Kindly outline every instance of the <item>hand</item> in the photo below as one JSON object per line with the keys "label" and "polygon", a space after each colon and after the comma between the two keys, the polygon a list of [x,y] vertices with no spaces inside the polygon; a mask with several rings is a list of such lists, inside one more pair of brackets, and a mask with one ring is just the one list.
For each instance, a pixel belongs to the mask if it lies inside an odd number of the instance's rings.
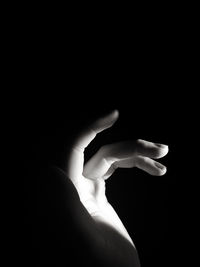
{"label": "hand", "polygon": [[168,146],[161,144],[154,143],[142,140],[120,142],[103,146],[84,166],[84,152],[86,148],[96,135],[106,129],[110,128],[116,121],[119,115],[118,111],[114,111],[104,117],[100,118],[81,132],[72,145],[70,153],[66,163],[65,170],[68,176],[75,186],[78,192],[81,201],[95,221],[105,222],[114,228],[123,236],[133,244],[131,239],[118,216],[108,201],[105,192],[105,180],[111,176],[117,168],[127,168],[138,167],[151,175],[160,176],[166,174],[166,167],[155,160],[165,156],[168,152]]}

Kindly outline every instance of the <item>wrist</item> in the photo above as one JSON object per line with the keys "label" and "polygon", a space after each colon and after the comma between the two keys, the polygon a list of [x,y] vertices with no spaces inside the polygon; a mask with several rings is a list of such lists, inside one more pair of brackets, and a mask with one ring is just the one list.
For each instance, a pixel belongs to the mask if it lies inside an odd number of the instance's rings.
{"label": "wrist", "polygon": [[135,247],[133,242],[126,229],[115,211],[108,201],[106,199],[106,202],[102,203],[98,203],[95,201],[91,201],[89,200],[85,202],[82,202],[85,207],[89,213],[96,223],[102,223],[106,224],[110,226],[119,234],[125,238]]}

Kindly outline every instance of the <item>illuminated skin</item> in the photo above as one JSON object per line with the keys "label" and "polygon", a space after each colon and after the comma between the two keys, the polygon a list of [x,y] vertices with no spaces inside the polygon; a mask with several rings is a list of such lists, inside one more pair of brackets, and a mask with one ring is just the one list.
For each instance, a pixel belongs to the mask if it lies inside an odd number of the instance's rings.
{"label": "illuminated skin", "polygon": [[73,183],[77,190],[81,201],[93,219],[98,223],[102,222],[114,228],[118,233],[129,241],[134,248],[134,244],[126,229],[113,208],[108,201],[106,195],[106,182],[105,180],[109,178],[117,168],[127,168],[138,167],[151,175],[158,176],[164,175],[166,172],[166,167],[155,160],[164,157],[168,152],[168,146],[162,144],[158,144],[139,139],[135,141],[128,141],[111,144],[103,146],[85,165],[84,162],[84,153],[85,149],[97,134],[110,127],[115,123],[120,113],[116,110],[101,118],[100,118],[81,132],[72,145],[70,153],[66,163],[65,170],[67,175]]}

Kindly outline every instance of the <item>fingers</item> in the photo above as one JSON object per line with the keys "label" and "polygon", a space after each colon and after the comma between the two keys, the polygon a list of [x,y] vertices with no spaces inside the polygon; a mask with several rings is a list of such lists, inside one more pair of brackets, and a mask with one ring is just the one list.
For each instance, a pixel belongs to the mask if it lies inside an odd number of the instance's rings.
{"label": "fingers", "polygon": [[119,113],[117,110],[115,110],[103,117],[97,120],[79,134],[72,145],[70,152],[66,161],[65,170],[69,178],[75,183],[81,178],[83,170],[84,156],[83,151],[84,153],[84,150],[95,137],[98,133],[112,126],[116,121],[118,119]]}
{"label": "fingers", "polygon": [[95,137],[98,133],[108,128],[109,128],[115,123],[119,116],[119,112],[116,110],[115,110],[103,117],[98,119],[88,127],[82,131],[76,139],[74,143],[74,147],[84,150]]}
{"label": "fingers", "polygon": [[[158,167],[160,163],[156,166],[156,162],[149,158],[156,158],[154,159],[160,158],[164,156],[168,153],[168,146],[160,144],[154,143],[139,139],[136,141],[132,141],[122,142],[104,146],[85,164],[83,175],[89,178],[94,179],[101,177],[107,176],[112,174],[114,170],[118,167],[128,168],[135,167],[141,168],[150,174],[155,175],[163,175],[165,172],[163,168],[162,172]],[[146,164],[142,164],[145,160]]]}
{"label": "fingers", "polygon": [[165,166],[158,162],[153,160],[153,159],[146,157],[139,156],[136,158],[135,165],[135,166],[151,175],[156,176],[161,176],[165,174],[167,170]]}
{"label": "fingers", "polygon": [[118,110],[115,110],[105,116],[101,118],[100,118],[93,123],[90,127],[95,133],[98,133],[108,128],[109,128],[115,123],[119,116],[119,114]]}
{"label": "fingers", "polygon": [[114,162],[110,167],[106,173],[103,177],[105,180],[109,178],[114,172],[117,168],[131,168],[136,167],[146,172],[151,175],[156,176],[161,176],[165,174],[167,170],[165,166],[160,163],[149,158],[148,157],[136,156],[136,157],[118,161]]}
{"label": "fingers", "polygon": [[128,141],[111,144],[103,146],[93,157],[91,160],[90,165],[88,161],[88,163],[86,167],[92,166],[96,166],[97,163],[101,161],[102,157],[103,158],[111,165],[113,162],[133,157],[134,156],[143,156],[156,159],[163,157],[168,153],[168,146],[161,144],[154,143],[150,142],[140,139],[139,139],[135,141]]}
{"label": "fingers", "polygon": [[157,159],[164,157],[168,152],[168,146],[163,144],[156,143],[145,141],[147,140],[138,139],[136,142],[136,150],[138,155],[144,156],[152,158]]}
{"label": "fingers", "polygon": [[112,162],[113,161],[131,157],[135,155],[139,155],[148,157],[156,159],[163,157],[168,153],[168,146],[161,144],[149,142],[141,139],[139,139],[135,141],[130,141],[122,142],[104,146],[102,149],[103,155],[107,160]]}

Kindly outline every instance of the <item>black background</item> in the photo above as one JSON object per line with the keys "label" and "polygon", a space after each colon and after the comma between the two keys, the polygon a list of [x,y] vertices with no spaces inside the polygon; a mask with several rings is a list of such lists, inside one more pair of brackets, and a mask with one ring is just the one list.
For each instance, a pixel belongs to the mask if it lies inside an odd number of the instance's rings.
{"label": "black background", "polygon": [[150,141],[163,143],[169,145],[169,154],[159,161],[167,166],[167,174],[162,177],[153,177],[137,169],[120,169],[107,181],[107,196],[127,228],[135,243],[141,259],[142,266],[172,266],[179,262],[181,241],[183,239],[181,228],[180,214],[183,207],[182,194],[181,188],[184,182],[184,178],[180,176],[179,171],[180,153],[179,149],[180,141],[180,121],[178,105],[174,98],[165,90],[158,90],[157,92],[152,89],[147,92],[137,88],[133,81],[132,87],[127,90],[126,86],[121,83],[110,88],[106,86],[91,87],[89,91],[84,88],[77,88],[75,92],[66,82],[66,92],[58,93],[55,89],[46,95],[36,94],[30,97],[30,100],[25,100],[26,106],[23,110],[24,123],[23,139],[25,151],[23,158],[43,164],[50,163],[55,164],[59,163],[64,147],[69,145],[74,135],[80,128],[100,115],[114,108],[118,109],[120,113],[119,119],[113,127],[98,135],[86,150],[85,159],[89,158],[104,144],[125,140],[141,138]]}
{"label": "black background", "polygon": [[185,88],[191,87],[191,73],[188,64],[188,54],[185,54],[185,36],[182,28],[178,24],[160,23],[153,21],[151,25],[139,21],[137,25],[133,25],[128,28],[120,26],[104,27],[108,31],[101,31],[101,25],[88,28],[78,24],[75,29],[68,25],[64,33],[52,24],[40,25],[30,24],[17,33],[15,40],[14,62],[13,67],[17,73],[12,79],[17,88],[17,117],[15,130],[20,138],[20,150],[18,155],[25,167],[28,161],[44,163],[58,163],[64,146],[69,144],[75,133],[85,124],[112,109],[118,109],[120,113],[119,119],[112,128],[97,136],[86,151],[86,160],[95,153],[101,145],[122,140],[142,138],[150,141],[163,143],[169,145],[169,154],[159,161],[167,166],[167,174],[162,177],[152,177],[136,169],[129,169],[117,170],[107,183],[107,195],[127,228],[135,243],[139,253],[142,266],[176,266],[187,252],[183,244],[186,233],[182,228],[185,206],[185,177],[180,174],[180,165],[184,165],[182,143],[186,141],[183,135],[189,126],[186,122],[187,115],[185,111],[190,104],[190,99]]}

